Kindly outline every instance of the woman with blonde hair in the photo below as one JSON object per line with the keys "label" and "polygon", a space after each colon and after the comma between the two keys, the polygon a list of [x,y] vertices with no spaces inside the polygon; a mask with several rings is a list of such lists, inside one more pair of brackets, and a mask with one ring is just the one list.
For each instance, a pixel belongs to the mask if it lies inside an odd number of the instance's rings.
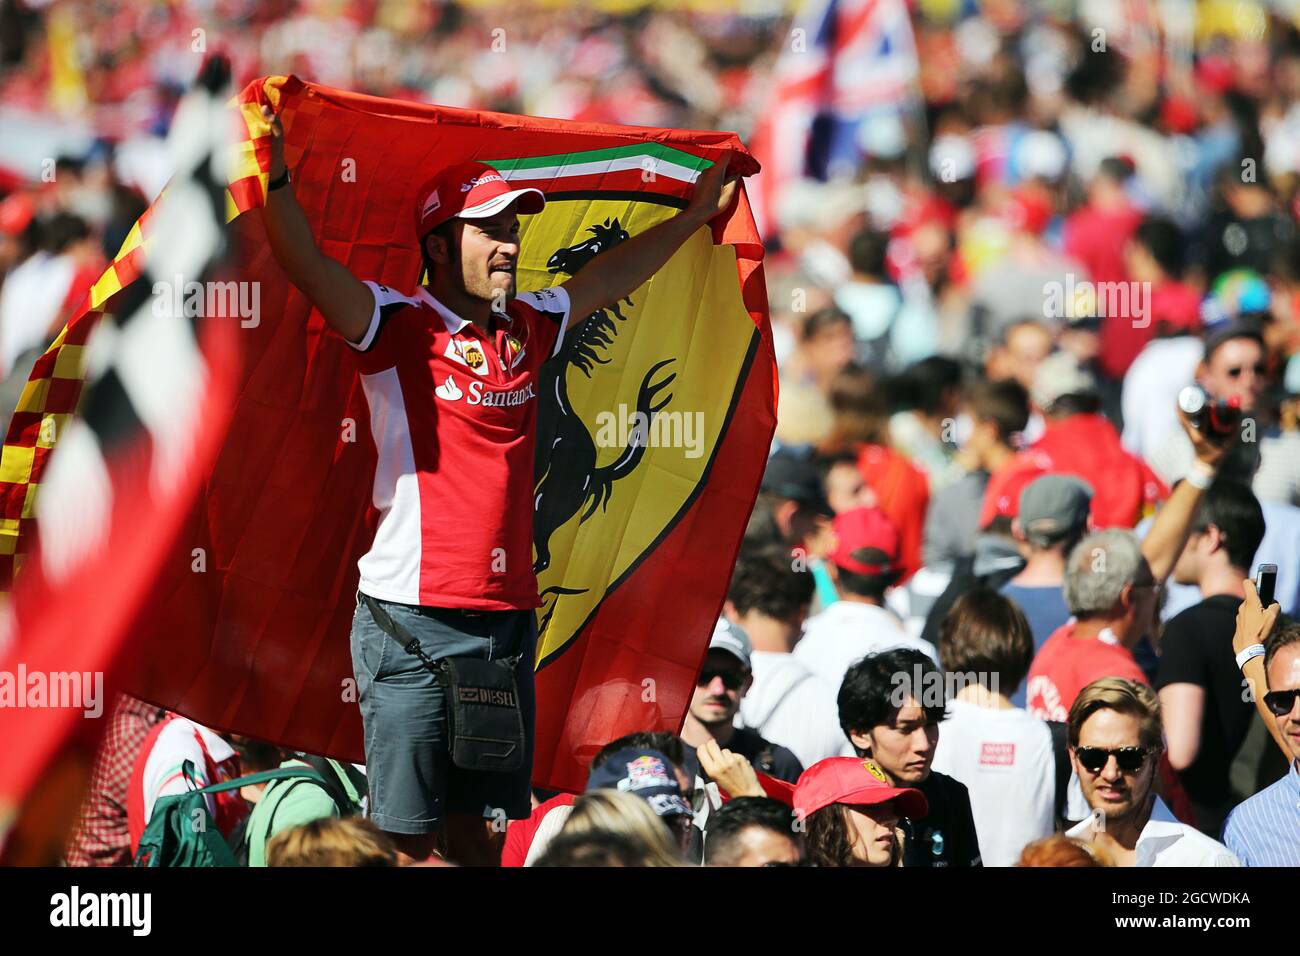
{"label": "woman with blonde hair", "polygon": [[387,836],[368,820],[360,818],[331,818],[316,819],[306,824],[281,832],[269,840],[266,847],[267,865],[271,867],[388,867],[397,865],[396,847]]}
{"label": "woman with blonde hair", "polygon": [[632,848],[640,866],[657,867],[673,867],[686,865],[678,839],[646,800],[627,792],[609,789],[596,789],[577,797],[572,805],[556,807],[548,814],[534,839],[525,867],[537,865],[544,857],[551,843],[561,836],[572,839],[610,835]]}

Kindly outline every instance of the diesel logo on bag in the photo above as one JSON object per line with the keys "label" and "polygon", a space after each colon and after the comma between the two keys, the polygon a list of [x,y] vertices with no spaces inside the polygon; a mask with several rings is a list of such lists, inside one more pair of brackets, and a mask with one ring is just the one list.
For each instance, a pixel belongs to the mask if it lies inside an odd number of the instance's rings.
{"label": "diesel logo on bag", "polygon": [[461,703],[473,703],[511,708],[516,706],[514,693],[510,691],[481,687],[459,687],[458,692],[458,698]]}

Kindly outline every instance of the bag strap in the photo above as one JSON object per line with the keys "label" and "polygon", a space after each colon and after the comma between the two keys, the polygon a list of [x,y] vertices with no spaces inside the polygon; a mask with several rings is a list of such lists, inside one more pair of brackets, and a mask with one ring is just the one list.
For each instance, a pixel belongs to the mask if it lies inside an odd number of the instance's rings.
{"label": "bag strap", "polygon": [[[447,671],[451,659],[445,658],[435,661],[426,654],[418,639],[407,629],[396,622],[379,601],[362,592],[358,591],[360,599],[367,607],[377,625],[388,636],[394,639],[408,653],[417,657],[423,666],[435,676],[445,686],[450,684],[451,678]],[[515,656],[490,661],[513,669],[522,657]]]}
{"label": "bag strap", "polygon": [[[281,768],[264,771],[195,789],[191,792],[210,794],[240,789],[244,787],[282,779],[303,778],[313,779],[319,785],[326,789],[325,781],[317,771],[309,767],[297,767],[293,768]],[[192,783],[196,782],[194,776],[195,768],[193,762],[187,759],[182,763],[182,771]]]}
{"label": "bag strap", "polygon": [[1065,816],[1069,784],[1072,770],[1068,754],[1067,728],[1065,723],[1057,721],[1046,721],[1051,737],[1052,749],[1055,762],[1055,784],[1054,807],[1057,820],[1065,821]]}
{"label": "bag strap", "polygon": [[418,657],[422,665],[444,684],[448,681],[445,669],[428,657],[418,639],[404,627],[395,621],[382,604],[363,592],[358,591],[360,598],[370,612],[375,622],[384,633],[402,646],[405,651]]}

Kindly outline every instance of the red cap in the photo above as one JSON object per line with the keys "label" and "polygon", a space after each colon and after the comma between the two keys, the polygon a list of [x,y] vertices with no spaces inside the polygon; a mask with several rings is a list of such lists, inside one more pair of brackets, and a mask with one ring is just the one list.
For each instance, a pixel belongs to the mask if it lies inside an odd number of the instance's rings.
{"label": "red cap", "polygon": [[1054,214],[1054,209],[1050,196],[1043,190],[1031,186],[1016,190],[1011,196],[1004,214],[1011,226],[1028,233],[1036,235],[1041,233],[1050,222]]}
{"label": "red cap", "polygon": [[1174,94],[1166,97],[1162,102],[1160,108],[1160,119],[1166,129],[1173,133],[1190,134],[1198,127],[1200,120],[1197,102],[1190,98]]}
{"label": "red cap", "polygon": [[1201,313],[1201,296],[1191,287],[1180,282],[1166,282],[1153,289],[1150,296],[1150,317],[1153,323],[1162,323],[1171,328],[1184,329],[1191,333],[1199,332],[1202,326]]}
{"label": "red cap", "polygon": [[995,518],[1001,516],[1013,519],[1017,517],[1021,492],[1032,482],[1050,471],[1046,464],[1038,462],[1024,462],[1020,466],[1010,471],[997,488],[993,498],[993,512],[981,526],[986,527]]}
{"label": "red cap", "polygon": [[914,820],[926,817],[929,805],[923,793],[915,788],[900,788],[892,786],[884,772],[871,760],[857,757],[830,757],[822,760],[807,769],[798,780],[794,795],[794,809],[805,816],[832,804],[876,805],[897,799],[897,805],[902,815]]}
{"label": "red cap", "polygon": [[35,205],[30,196],[24,192],[15,192],[4,199],[0,204],[0,231],[7,235],[16,236],[22,233],[30,223],[35,213]]}
{"label": "red cap", "polygon": [[[830,558],[835,565],[848,571],[866,575],[877,575],[895,570],[899,554],[900,544],[897,528],[881,509],[872,507],[861,507],[842,512],[834,518],[832,526],[837,544]],[[854,553],[868,549],[882,553],[877,563],[869,563],[854,557]]]}
{"label": "red cap", "polygon": [[424,182],[417,193],[414,214],[417,236],[422,239],[430,231],[451,218],[485,218],[495,215],[515,201],[519,201],[519,212],[530,215],[540,212],[545,204],[544,194],[536,188],[510,189],[508,182],[496,169],[482,162],[471,161],[446,168]]}

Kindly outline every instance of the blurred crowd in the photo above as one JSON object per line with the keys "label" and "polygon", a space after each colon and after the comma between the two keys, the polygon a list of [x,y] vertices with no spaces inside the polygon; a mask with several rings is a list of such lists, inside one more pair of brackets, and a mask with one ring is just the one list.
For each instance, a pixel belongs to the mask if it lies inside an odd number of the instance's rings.
{"label": "blurred crowd", "polygon": [[[920,65],[915,92],[860,123],[853,162],[779,183],[764,217],[769,297],[781,386],[776,440],[720,621],[681,736],[649,731],[613,742],[593,761],[591,793],[540,796],[534,819],[510,824],[503,860],[518,865],[723,862],[913,865],[1300,864],[1296,759],[1300,754],[1296,615],[1300,593],[1300,24],[1285,2],[1117,3],[920,0],[908,5]],[[386,97],[605,122],[735,130],[748,140],[772,106],[794,18],[790,4],[468,4],[351,0],[145,2],[0,0],[0,111],[31,134],[0,148],[0,383],[9,411],[32,363],[67,319],[166,177],[160,138],[203,46],[231,54],[238,82],[277,72]],[[299,759],[191,727],[178,736],[213,778]],[[334,860],[340,840],[368,861],[397,858],[356,821],[331,837],[324,822],[294,844],[299,859]],[[104,801],[87,815],[72,862],[121,862],[130,855]],[[115,785],[150,756],[142,743],[164,714],[121,706]],[[336,764],[333,795],[302,818],[345,818],[364,801]],[[1257,564],[1277,564],[1274,612],[1251,585]],[[1100,812],[1113,822],[1107,838],[1080,829]],[[953,690],[948,674],[978,676]]]}

